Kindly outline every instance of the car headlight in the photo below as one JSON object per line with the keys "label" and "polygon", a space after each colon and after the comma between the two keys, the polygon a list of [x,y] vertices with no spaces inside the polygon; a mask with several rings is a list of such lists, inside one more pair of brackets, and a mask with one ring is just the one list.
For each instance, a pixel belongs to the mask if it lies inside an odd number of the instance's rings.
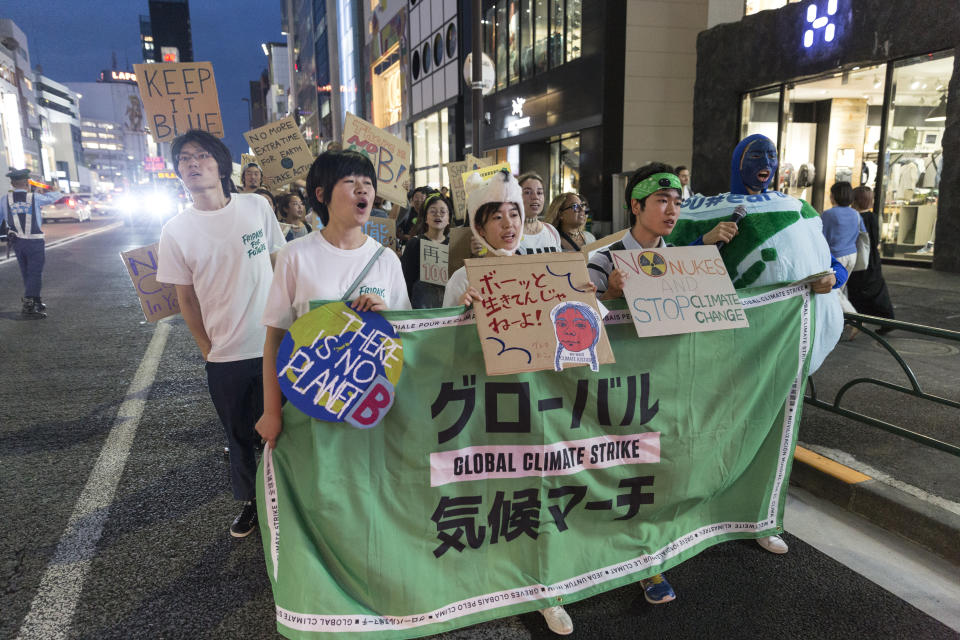
{"label": "car headlight", "polygon": [[172,200],[165,194],[156,193],[150,196],[147,205],[147,210],[152,217],[156,218],[160,218],[166,215],[170,210],[172,206]]}
{"label": "car headlight", "polygon": [[116,208],[124,214],[128,215],[132,213],[135,207],[135,201],[133,197],[127,193],[116,198],[115,203]]}

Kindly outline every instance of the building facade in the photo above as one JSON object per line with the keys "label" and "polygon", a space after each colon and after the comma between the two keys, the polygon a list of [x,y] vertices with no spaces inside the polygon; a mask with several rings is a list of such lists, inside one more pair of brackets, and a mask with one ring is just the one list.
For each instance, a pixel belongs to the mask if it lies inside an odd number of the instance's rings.
{"label": "building facade", "polygon": [[715,193],[728,190],[730,154],[738,139],[749,133],[763,133],[776,142],[782,162],[777,187],[810,201],[819,211],[828,206],[829,187],[838,180],[875,189],[875,209],[881,216],[881,246],[884,259],[931,265],[938,269],[960,272],[960,76],[957,49],[960,44],[960,7],[954,0],[934,0],[923,4],[882,0],[810,0],[750,15],[737,22],[720,25],[700,34],[697,45],[697,82],[694,103],[694,173],[697,191]]}
{"label": "building facade", "polygon": [[[40,150],[41,128],[40,114],[36,96],[35,77],[30,60],[27,37],[11,19],[0,19],[0,136],[2,140],[2,169],[13,167],[29,169],[36,177],[43,174],[42,158]],[[0,186],[9,184],[4,169],[0,175]]]}
{"label": "building facade", "polygon": [[[190,23],[189,0],[149,0],[149,26],[154,62],[193,62],[192,37]],[[143,32],[145,26],[141,18],[141,38],[145,54],[148,50]]]}
{"label": "building facade", "polygon": [[146,131],[144,113],[135,81],[74,82],[66,83],[70,90],[82,96],[80,103],[80,115],[81,137],[85,164],[97,174],[102,188],[107,189],[146,182],[150,179],[150,173],[147,169],[148,159],[161,156],[155,144]]}
{"label": "building facade", "polygon": [[62,192],[91,192],[95,190],[96,181],[92,179],[94,175],[84,164],[79,104],[81,96],[64,85],[49,78],[41,75],[37,81],[38,102],[41,119],[41,155],[43,167],[43,179],[50,184],[57,185]]}

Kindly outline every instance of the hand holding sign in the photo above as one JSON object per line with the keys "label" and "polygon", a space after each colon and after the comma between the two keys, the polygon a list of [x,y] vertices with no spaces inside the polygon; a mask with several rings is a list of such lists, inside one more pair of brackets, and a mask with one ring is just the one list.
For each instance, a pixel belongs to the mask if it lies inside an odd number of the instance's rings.
{"label": "hand holding sign", "polygon": [[157,282],[156,277],[157,270],[158,243],[120,253],[139,298],[144,315],[148,322],[155,322],[163,318],[179,313],[180,309],[175,286],[171,284]]}

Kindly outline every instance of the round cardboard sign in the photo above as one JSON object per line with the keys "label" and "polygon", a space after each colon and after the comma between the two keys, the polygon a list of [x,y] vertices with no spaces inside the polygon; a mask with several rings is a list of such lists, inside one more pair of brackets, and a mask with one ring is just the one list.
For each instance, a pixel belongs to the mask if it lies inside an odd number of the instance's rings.
{"label": "round cardboard sign", "polygon": [[370,428],[376,426],[393,405],[395,384],[399,381],[403,360],[402,344],[392,325],[380,313],[355,311],[344,302],[334,302],[317,308],[297,319],[282,340],[277,357],[276,371],[282,394],[299,410],[316,419],[331,422],[346,422],[358,428]]}

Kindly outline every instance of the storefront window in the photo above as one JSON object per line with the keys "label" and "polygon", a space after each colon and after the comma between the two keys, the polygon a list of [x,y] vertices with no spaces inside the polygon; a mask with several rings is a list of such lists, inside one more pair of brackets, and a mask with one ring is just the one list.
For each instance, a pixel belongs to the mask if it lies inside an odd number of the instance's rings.
{"label": "storefront window", "polygon": [[742,102],[741,115],[741,139],[753,134],[762,134],[776,142],[778,131],[780,96],[780,87],[757,91],[745,95]]}
{"label": "storefront window", "polygon": [[894,63],[892,97],[888,118],[887,145],[884,161],[884,184],[881,236],[885,256],[895,255],[915,259],[932,259],[934,247],[934,233],[942,163],[942,140],[945,124],[947,86],[953,71],[954,56],[941,53],[923,56]]}
{"label": "storefront window", "polygon": [[505,0],[500,0],[497,3],[496,34],[496,68],[497,82],[496,86],[498,91],[507,87],[508,61],[508,27],[507,6]]}
{"label": "storefront window", "polygon": [[520,57],[522,78],[525,79],[532,77],[534,68],[533,29],[533,16],[535,0],[522,0],[521,17],[521,53]]}
{"label": "storefront window", "polygon": [[399,49],[399,44],[395,44],[373,67],[372,72],[373,123],[380,128],[386,128],[400,121],[402,110],[402,90]]}
{"label": "storefront window", "polygon": [[548,15],[547,4],[547,0],[535,0],[534,23],[534,34],[535,42],[534,49],[535,67],[537,72],[541,72],[547,70]]}
{"label": "storefront window", "polygon": [[564,46],[564,0],[550,0],[551,4],[549,47],[549,62],[551,67],[555,67],[563,64]]}
{"label": "storefront window", "polygon": [[519,59],[520,45],[520,29],[519,0],[508,0],[508,22],[509,40],[508,44],[509,52],[509,82],[511,85],[517,83],[520,77],[519,75],[520,63]]}
{"label": "storefront window", "polygon": [[430,186],[438,188],[443,185],[447,184],[447,175],[444,165],[450,161],[449,144],[450,133],[448,109],[444,108],[421,119],[414,122],[413,127],[414,138],[413,142],[414,152],[414,186]]}
{"label": "storefront window", "polygon": [[805,199],[820,212],[830,207],[829,192],[834,182],[847,181],[854,187],[862,185],[875,187],[882,115],[884,66],[844,71],[806,82],[787,85],[785,96],[786,109],[785,132],[781,142],[778,190]]}
{"label": "storefront window", "polygon": [[568,0],[567,5],[567,19],[566,62],[579,58],[581,54],[582,16],[582,5],[581,0]]}
{"label": "storefront window", "polygon": [[559,194],[567,192],[580,192],[580,134],[570,134],[550,140],[550,175],[546,202],[548,203]]}

